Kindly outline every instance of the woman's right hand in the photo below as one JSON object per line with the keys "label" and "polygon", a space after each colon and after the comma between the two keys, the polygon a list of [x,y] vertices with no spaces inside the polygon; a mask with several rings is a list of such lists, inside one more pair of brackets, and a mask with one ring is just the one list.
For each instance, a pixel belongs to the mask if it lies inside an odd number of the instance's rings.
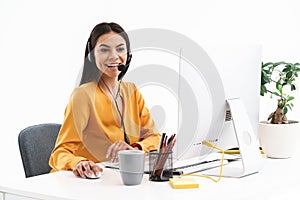
{"label": "woman's right hand", "polygon": [[118,141],[114,143],[109,147],[107,151],[106,158],[111,158],[111,162],[118,162],[118,152],[122,150],[129,150],[136,149],[134,148],[126,143],[126,142],[119,140],[121,141]]}
{"label": "woman's right hand", "polygon": [[99,166],[93,162],[88,160],[84,160],[79,162],[78,163],[75,167],[73,171],[74,175],[78,177],[85,178],[86,178],[84,172],[85,170],[87,174],[92,173],[94,173],[96,176],[103,172],[103,169]]}

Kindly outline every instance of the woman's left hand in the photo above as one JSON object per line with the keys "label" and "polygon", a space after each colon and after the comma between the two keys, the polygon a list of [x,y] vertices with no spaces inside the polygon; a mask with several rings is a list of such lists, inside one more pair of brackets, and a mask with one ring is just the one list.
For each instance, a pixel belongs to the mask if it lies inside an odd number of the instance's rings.
{"label": "woman's left hand", "polygon": [[106,156],[107,158],[111,158],[111,162],[118,162],[118,151],[123,150],[131,150],[135,149],[135,148],[129,145],[123,141],[118,141],[114,143],[108,148],[108,150]]}

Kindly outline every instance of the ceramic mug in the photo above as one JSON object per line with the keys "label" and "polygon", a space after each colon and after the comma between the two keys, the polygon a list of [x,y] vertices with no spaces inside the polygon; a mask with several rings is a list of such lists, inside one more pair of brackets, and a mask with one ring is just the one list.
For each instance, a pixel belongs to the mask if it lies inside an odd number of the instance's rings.
{"label": "ceramic mug", "polygon": [[119,168],[122,180],[124,185],[137,185],[141,183],[144,173],[145,158],[145,154],[144,151],[140,150],[122,150],[118,152]]}

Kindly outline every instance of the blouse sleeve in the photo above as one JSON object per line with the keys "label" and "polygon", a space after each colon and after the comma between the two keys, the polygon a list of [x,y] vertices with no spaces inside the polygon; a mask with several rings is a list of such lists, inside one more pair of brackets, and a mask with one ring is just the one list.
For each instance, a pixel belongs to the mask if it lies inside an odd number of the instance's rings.
{"label": "blouse sleeve", "polygon": [[[89,105],[90,104],[86,103],[87,99],[83,93],[75,89],[71,96],[68,104],[65,110],[64,116],[65,116],[62,126],[57,139],[56,144],[50,156],[49,164],[52,168],[52,171],[65,170],[73,170],[79,161],[86,160],[88,158],[81,156],[75,156],[74,152],[82,146],[82,139],[80,134],[86,125],[88,121],[89,111]],[[80,109],[76,108],[80,107]]]}

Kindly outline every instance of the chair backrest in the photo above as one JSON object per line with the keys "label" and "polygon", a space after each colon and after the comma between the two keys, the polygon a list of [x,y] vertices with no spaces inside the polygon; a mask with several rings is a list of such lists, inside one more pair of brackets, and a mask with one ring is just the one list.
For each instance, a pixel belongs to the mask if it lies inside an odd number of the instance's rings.
{"label": "chair backrest", "polygon": [[52,168],[48,165],[49,161],[50,155],[54,147],[59,131],[61,127],[61,124],[51,123],[44,123],[46,124],[32,125],[20,131],[18,138],[18,143],[26,178],[29,177],[49,173]]}

